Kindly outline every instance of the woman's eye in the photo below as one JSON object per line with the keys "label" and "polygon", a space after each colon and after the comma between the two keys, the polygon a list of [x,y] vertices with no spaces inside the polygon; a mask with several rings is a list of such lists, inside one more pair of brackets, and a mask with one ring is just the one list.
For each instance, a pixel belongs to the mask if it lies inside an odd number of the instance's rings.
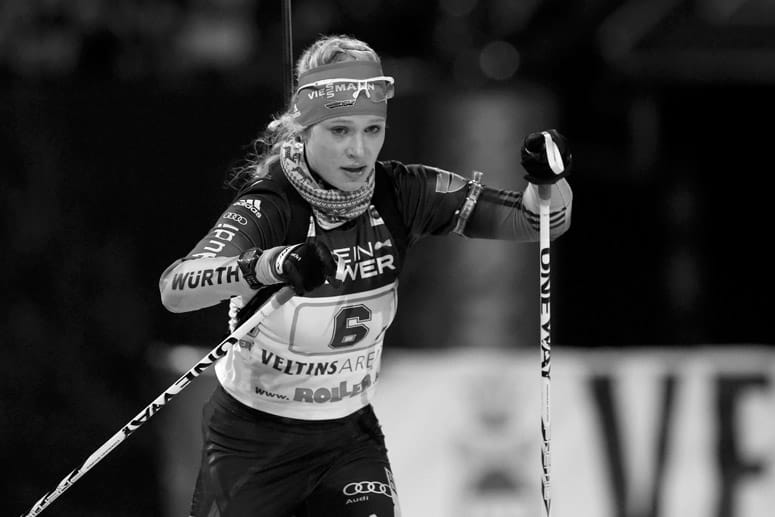
{"label": "woman's eye", "polygon": [[366,130],[368,133],[377,134],[381,132],[383,128],[381,127],[383,126],[376,125],[374,126],[369,126]]}
{"label": "woman's eye", "polygon": [[341,136],[347,134],[348,130],[348,128],[340,126],[336,126],[331,128],[330,129],[330,130],[333,134]]}

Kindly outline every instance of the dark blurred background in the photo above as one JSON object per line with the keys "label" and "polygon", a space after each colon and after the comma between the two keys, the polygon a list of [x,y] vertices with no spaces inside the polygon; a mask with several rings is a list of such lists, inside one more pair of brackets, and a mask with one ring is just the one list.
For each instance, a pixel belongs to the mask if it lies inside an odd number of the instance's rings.
{"label": "dark blurred background", "polygon": [[[163,310],[156,282],[164,267],[193,248],[234,194],[222,186],[225,175],[247,155],[256,136],[283,106],[280,0],[3,0],[0,4],[0,194],[2,202],[6,305],[2,331],[0,460],[6,467],[0,498],[17,515],[40,497],[166,387],[153,360],[167,344],[215,345],[225,334],[225,308],[221,307],[178,316]],[[471,127],[440,125],[437,120],[471,98],[525,95],[545,104],[549,121],[570,139],[575,159],[573,229],[554,245],[554,342],[579,347],[738,345],[775,343],[770,320],[772,278],[769,248],[772,98],[775,81],[775,2],[764,0],[631,1],[615,0],[297,0],[292,3],[295,57],[321,33],[346,33],[369,42],[383,57],[385,71],[398,80],[383,157],[456,169],[446,153],[460,152],[458,131],[470,133]],[[51,507],[51,515],[161,515],[157,434],[151,423]],[[403,280],[399,315],[386,347],[439,348],[456,345],[448,320],[427,321],[428,314],[450,314],[466,303],[443,287],[467,282],[442,262],[458,244],[429,240],[409,256],[417,261]],[[499,135],[504,152],[513,156],[527,132],[544,129],[523,124],[525,131]],[[509,172],[519,186],[523,170],[512,160]],[[502,342],[503,347],[533,347],[534,340]]]}

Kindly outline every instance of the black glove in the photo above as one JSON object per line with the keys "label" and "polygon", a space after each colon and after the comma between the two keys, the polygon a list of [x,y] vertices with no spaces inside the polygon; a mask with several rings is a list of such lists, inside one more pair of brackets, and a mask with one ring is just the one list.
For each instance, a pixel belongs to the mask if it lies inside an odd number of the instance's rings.
{"label": "black glove", "polygon": [[292,286],[297,295],[302,295],[321,285],[327,280],[332,284],[336,282],[336,276],[337,264],[329,248],[324,243],[314,240],[309,240],[304,243],[287,247],[277,255],[274,266],[275,272],[280,279]]}
{"label": "black glove", "polygon": [[551,185],[570,174],[572,163],[572,155],[565,137],[553,129],[542,132],[531,133],[525,138],[521,150],[521,162],[527,173],[525,177],[529,182],[538,185]]}

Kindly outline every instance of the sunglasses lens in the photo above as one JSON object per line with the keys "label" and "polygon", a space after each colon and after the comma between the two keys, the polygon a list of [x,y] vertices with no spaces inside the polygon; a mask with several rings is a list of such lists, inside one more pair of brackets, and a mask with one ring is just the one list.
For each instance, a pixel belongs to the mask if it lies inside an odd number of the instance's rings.
{"label": "sunglasses lens", "polygon": [[373,102],[382,102],[386,101],[394,96],[394,85],[392,82],[384,80],[375,80],[373,81],[369,81],[369,89],[370,97]]}

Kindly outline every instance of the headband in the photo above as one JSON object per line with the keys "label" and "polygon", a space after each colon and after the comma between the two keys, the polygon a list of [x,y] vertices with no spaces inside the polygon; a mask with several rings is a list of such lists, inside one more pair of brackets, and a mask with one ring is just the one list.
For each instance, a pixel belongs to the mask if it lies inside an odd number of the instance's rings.
{"label": "headband", "polygon": [[394,78],[384,76],[380,64],[372,61],[346,61],[319,66],[300,75],[298,81],[299,86],[293,98],[295,115],[299,124],[306,127],[337,116],[358,115],[366,114],[387,117],[387,99],[392,98],[394,91]]}

